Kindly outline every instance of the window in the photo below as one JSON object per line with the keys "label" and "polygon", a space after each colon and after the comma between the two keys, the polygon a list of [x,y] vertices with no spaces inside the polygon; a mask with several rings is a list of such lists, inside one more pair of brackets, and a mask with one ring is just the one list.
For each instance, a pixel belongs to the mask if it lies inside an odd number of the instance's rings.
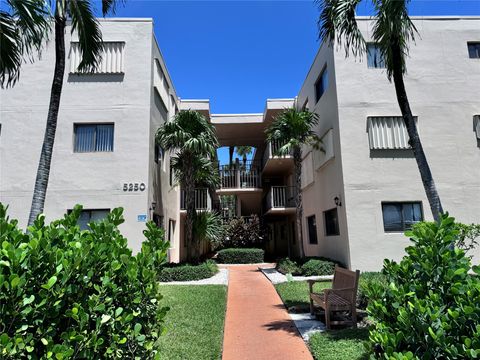
{"label": "window", "polygon": [[467,47],[468,45],[469,58],[471,58],[480,59],[480,42],[468,42]]}
{"label": "window", "polygon": [[372,43],[368,43],[367,46],[367,62],[368,68],[385,68],[385,63],[384,58],[379,47],[376,44]]}
{"label": "window", "polygon": [[169,185],[172,186],[174,185],[174,181],[175,179],[174,174],[174,170],[171,163],[171,158],[170,160],[169,177]]}
{"label": "window", "polygon": [[328,87],[328,71],[326,66],[325,66],[315,84],[315,89],[316,99],[317,103],[327,89]]}
{"label": "window", "polygon": [[159,161],[161,163],[164,159],[164,152],[160,145],[156,144],[155,143],[154,152],[154,160],[158,165]]}
{"label": "window", "polygon": [[[387,150],[410,149],[409,141],[409,137],[404,120],[401,116],[392,116],[388,117],[367,117],[367,128],[370,150],[382,150],[389,149]],[[416,116],[414,121],[417,121]]]}
{"label": "window", "polygon": [[82,231],[83,230],[89,229],[88,225],[89,223],[99,221],[105,218],[109,214],[110,210],[108,209],[98,209],[94,210],[82,210],[82,211],[79,218],[77,223]]}
{"label": "window", "polygon": [[316,220],[315,215],[313,215],[308,217],[307,216],[307,220],[309,239],[309,243],[312,244],[318,244],[317,233],[316,224]]}
{"label": "window", "polygon": [[404,231],[410,229],[413,224],[423,220],[423,215],[421,202],[390,202],[386,203],[382,203],[382,207],[384,227],[385,232],[395,232]]}
{"label": "window", "polygon": [[175,227],[176,223],[175,220],[169,219],[168,236],[168,242],[172,245],[173,240],[174,242]]}
{"label": "window", "polygon": [[74,124],[74,152],[113,152],[114,134],[114,124]]}
{"label": "window", "polygon": [[475,115],[474,118],[474,130],[476,134],[477,140],[480,140],[480,115]]}
{"label": "window", "polygon": [[[103,49],[101,55],[101,60],[96,69],[91,73],[98,74],[124,74],[124,52],[125,42],[103,42]],[[78,67],[82,59],[81,51],[79,46],[79,42],[71,42],[70,61],[70,73],[80,73]]]}
{"label": "window", "polygon": [[338,216],[337,209],[335,208],[324,212],[325,228],[325,232],[326,236],[333,236],[340,235],[339,228]]}

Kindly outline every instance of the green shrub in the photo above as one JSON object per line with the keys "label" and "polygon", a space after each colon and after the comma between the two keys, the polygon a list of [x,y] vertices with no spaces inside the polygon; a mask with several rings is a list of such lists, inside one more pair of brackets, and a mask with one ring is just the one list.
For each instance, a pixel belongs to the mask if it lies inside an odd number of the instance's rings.
{"label": "green shrub", "polygon": [[296,275],[301,275],[302,273],[301,267],[294,261],[288,258],[283,258],[278,261],[276,267],[277,271],[285,275],[289,274]]}
{"label": "green shrub", "polygon": [[467,273],[472,269],[477,274],[480,274],[480,268],[476,266],[472,268],[470,260],[463,251],[455,246],[458,236],[458,230],[453,219],[444,214],[439,223],[426,222],[417,224],[406,234],[414,244],[406,249],[407,255],[398,263],[385,259],[383,271],[389,284],[383,291],[382,296],[370,302],[367,309],[370,317],[374,322],[374,326],[370,333],[370,348],[383,358],[400,359],[456,359],[475,358],[480,355],[480,282],[479,276],[471,276]]}
{"label": "green shrub", "polygon": [[157,279],[157,268],[165,262],[168,243],[163,241],[163,232],[152,223],[147,223],[147,228],[144,232],[146,239],[140,252],[135,257],[127,246],[127,239],[120,234],[118,227],[123,221],[122,209],[114,209],[103,221],[90,224],[90,230],[81,231],[77,224],[81,209],[80,205],[63,218],[46,225],[44,215],[40,215],[26,234],[18,228],[16,220],[9,220],[6,214],[6,207],[0,204],[0,359],[62,359],[71,358],[94,359],[107,358],[112,359],[137,358],[146,359],[159,358],[156,342],[163,330],[162,322],[167,309],[159,306],[160,297]]}
{"label": "green shrub", "polygon": [[244,248],[261,247],[265,242],[267,237],[267,233],[265,229],[262,225],[258,216],[254,215],[252,217],[245,219],[244,217],[232,219],[226,227],[225,236],[221,244],[219,244],[218,248]]}
{"label": "green shrub", "polygon": [[187,264],[177,265],[171,265],[162,268],[159,275],[159,279],[161,282],[182,281],[188,281],[199,280],[209,278],[216,274],[218,271],[218,267],[215,262],[208,260],[206,262],[198,265],[191,265]]}
{"label": "green shrub", "polygon": [[360,276],[358,289],[357,300],[357,307],[361,309],[366,309],[369,302],[375,300],[380,299],[385,289],[388,285],[385,276],[380,272],[363,272]]}
{"label": "green shrub", "polygon": [[219,263],[230,264],[238,264],[261,263],[264,261],[264,250],[260,249],[252,248],[234,248],[221,250],[217,253],[217,260]]}
{"label": "green shrub", "polygon": [[214,212],[199,212],[196,216],[194,222],[194,230],[196,238],[200,241],[207,241],[211,244],[213,249],[216,249],[220,247],[224,238],[225,234],[225,227],[219,214]]}
{"label": "green shrub", "polygon": [[301,267],[301,272],[303,276],[314,276],[333,275],[335,267],[335,262],[329,260],[315,259],[310,259],[304,263]]}

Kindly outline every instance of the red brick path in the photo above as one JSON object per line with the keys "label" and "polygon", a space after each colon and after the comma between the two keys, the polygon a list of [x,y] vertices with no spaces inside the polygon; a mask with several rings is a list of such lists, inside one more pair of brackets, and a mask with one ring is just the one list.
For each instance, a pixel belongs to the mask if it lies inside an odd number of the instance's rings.
{"label": "red brick path", "polygon": [[223,348],[223,360],[312,360],[312,356],[289,316],[281,300],[272,284],[258,269],[258,265],[239,265],[237,266],[229,266],[229,277],[228,296]]}

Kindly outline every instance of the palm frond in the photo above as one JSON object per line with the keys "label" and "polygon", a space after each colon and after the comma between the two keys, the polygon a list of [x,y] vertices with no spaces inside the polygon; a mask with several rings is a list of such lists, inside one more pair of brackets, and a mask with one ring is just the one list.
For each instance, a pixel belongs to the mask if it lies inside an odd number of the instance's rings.
{"label": "palm frond", "polygon": [[360,56],[366,51],[366,42],[358,26],[356,19],[356,8],[362,0],[315,0],[321,12],[317,24],[319,31],[319,39],[333,45],[334,41],[339,45],[344,47],[347,56],[351,53],[355,56]]}
{"label": "palm frond", "polygon": [[41,50],[45,42],[48,38],[48,34],[50,29],[50,15],[44,1],[40,0],[7,0],[8,11],[0,10],[0,87],[9,87],[14,85],[20,76],[20,69],[25,59],[29,58],[32,62],[35,57],[40,55]]}
{"label": "palm frond", "polygon": [[69,6],[69,11],[72,22],[72,33],[77,30],[79,41],[79,46],[82,58],[82,59],[77,69],[81,72],[90,72],[95,70],[101,60],[103,48],[102,33],[101,35],[100,26],[93,12],[92,5],[90,0],[71,0],[68,2]]}
{"label": "palm frond", "polygon": [[126,2],[123,0],[102,0],[102,12],[103,16],[106,16],[108,14],[115,14],[116,10],[117,7],[119,3],[123,5]]}
{"label": "palm frond", "polygon": [[[395,63],[399,61],[403,75],[406,71],[406,59],[409,53],[409,42],[414,41],[418,31],[408,15],[408,4],[411,0],[372,0],[375,6],[376,16],[373,28],[373,32],[372,36],[380,50],[385,60],[388,79],[391,79]],[[400,54],[400,58],[394,54],[395,48]]]}

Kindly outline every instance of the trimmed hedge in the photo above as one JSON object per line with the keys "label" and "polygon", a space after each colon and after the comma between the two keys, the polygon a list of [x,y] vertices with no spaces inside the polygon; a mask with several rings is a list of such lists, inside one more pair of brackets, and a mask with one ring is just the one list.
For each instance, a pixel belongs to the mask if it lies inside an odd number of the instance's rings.
{"label": "trimmed hedge", "polygon": [[160,266],[165,262],[168,245],[164,240],[163,231],[152,222],[148,222],[141,251],[134,255],[128,247],[127,239],[121,235],[118,226],[124,221],[121,208],[113,209],[104,220],[89,224],[89,229],[82,231],[77,224],[82,208],[78,206],[69,214],[47,225],[44,214],[39,215],[27,233],[20,229],[17,221],[8,219],[5,206],[0,203],[0,308],[0,358],[4,360],[33,359],[123,359],[129,358],[150,359],[159,357],[158,339],[164,331],[163,322],[167,309],[162,305],[157,278]]}
{"label": "trimmed hedge", "polygon": [[264,261],[264,250],[255,248],[230,248],[228,249],[220,250],[217,254],[217,260],[219,263],[230,264],[238,264],[261,263]]}
{"label": "trimmed hedge", "polygon": [[278,271],[284,274],[290,274],[298,276],[316,276],[331,275],[334,273],[335,265],[343,266],[342,264],[336,261],[321,257],[316,258],[310,258],[304,259],[304,264],[300,261],[295,261],[288,258],[285,258],[278,261],[276,268]]}
{"label": "trimmed hedge", "polygon": [[214,261],[208,260],[206,262],[198,265],[191,265],[187,264],[177,265],[171,265],[167,267],[162,268],[159,275],[159,279],[161,282],[182,281],[188,281],[199,280],[209,278],[215,275],[218,271],[218,267]]}

